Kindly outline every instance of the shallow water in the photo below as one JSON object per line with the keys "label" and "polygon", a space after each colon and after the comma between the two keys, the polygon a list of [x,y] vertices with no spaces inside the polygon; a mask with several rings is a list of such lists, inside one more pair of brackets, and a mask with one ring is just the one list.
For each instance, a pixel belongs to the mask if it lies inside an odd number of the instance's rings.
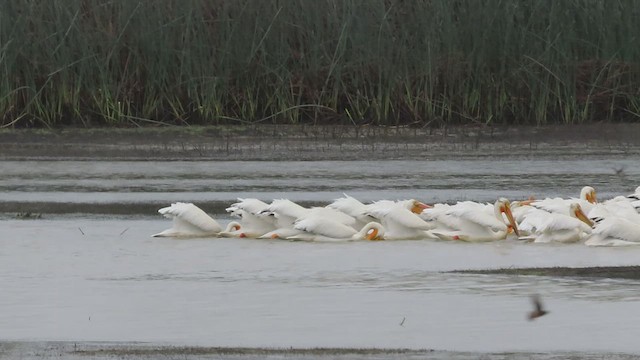
{"label": "shallow water", "polygon": [[305,161],[296,162],[238,161],[219,162],[209,161],[138,162],[82,161],[1,161],[0,187],[3,201],[29,202],[34,201],[62,202],[107,203],[194,201],[232,201],[239,197],[255,197],[268,201],[275,198],[288,198],[292,200],[328,202],[347,193],[363,201],[386,199],[416,198],[429,202],[448,202],[459,200],[494,201],[497,197],[505,196],[511,199],[535,197],[578,196],[581,187],[587,185],[594,186],[602,198],[631,193],[640,182],[640,160],[622,157],[608,158],[591,158],[585,159],[577,158],[542,160],[519,158],[514,159],[436,160],[415,161],[409,160],[387,161]]}
{"label": "shallow water", "polygon": [[[178,240],[150,238],[171,224],[152,212],[124,216],[75,214],[47,215],[38,220],[16,220],[8,212],[0,224],[0,321],[3,340],[133,341],[219,346],[428,348],[463,351],[611,351],[640,353],[636,335],[640,328],[634,314],[640,303],[640,281],[457,274],[442,272],[455,269],[536,266],[638,265],[640,248],[589,248],[579,245],[524,244],[512,241],[478,244],[422,241],[315,243],[237,239],[206,239]],[[602,198],[633,191],[639,182],[640,161],[629,159],[604,159],[547,161],[517,160],[422,162],[416,161],[370,162],[1,162],[0,187],[3,202],[108,203],[123,207],[135,203],[167,203],[173,200],[228,203],[238,196],[258,196],[266,201],[280,197],[325,203],[346,192],[365,201],[386,198],[416,198],[430,202],[469,199],[490,201],[496,197],[575,196],[584,184],[595,186]],[[531,323],[525,319],[532,293],[540,293],[551,313]],[[623,176],[616,175],[611,167],[624,167]]]}

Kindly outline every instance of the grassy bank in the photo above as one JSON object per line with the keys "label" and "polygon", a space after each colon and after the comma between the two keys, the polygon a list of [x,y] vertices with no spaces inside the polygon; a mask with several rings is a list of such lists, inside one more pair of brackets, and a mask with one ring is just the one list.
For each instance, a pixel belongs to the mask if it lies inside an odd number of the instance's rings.
{"label": "grassy bank", "polygon": [[262,123],[361,124],[439,126],[455,124],[524,124],[579,123],[598,121],[636,121],[640,115],[640,8],[634,0],[524,0],[520,1],[478,0],[393,1],[389,0],[177,0],[151,1],[105,0],[4,0],[0,20],[0,127],[57,126],[119,126]]}

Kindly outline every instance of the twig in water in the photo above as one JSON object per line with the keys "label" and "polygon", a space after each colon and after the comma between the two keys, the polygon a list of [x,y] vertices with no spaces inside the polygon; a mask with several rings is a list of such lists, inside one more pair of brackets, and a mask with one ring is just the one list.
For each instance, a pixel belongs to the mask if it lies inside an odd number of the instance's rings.
{"label": "twig in water", "polygon": [[406,319],[406,317],[403,317],[403,318],[400,324],[398,325],[403,326],[405,325],[403,325]]}
{"label": "twig in water", "polygon": [[85,234],[81,228],[79,226],[78,229],[82,234],[84,237]]}
{"label": "twig in water", "polygon": [[120,235],[121,236],[130,229],[128,228],[127,228],[121,232]]}

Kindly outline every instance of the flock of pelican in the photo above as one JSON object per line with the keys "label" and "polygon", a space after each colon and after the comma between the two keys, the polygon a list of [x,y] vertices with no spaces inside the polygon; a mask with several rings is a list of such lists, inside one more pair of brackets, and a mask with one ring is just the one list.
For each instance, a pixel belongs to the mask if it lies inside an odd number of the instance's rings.
{"label": "flock of pelican", "polygon": [[240,199],[225,210],[240,221],[231,221],[224,229],[218,222],[194,204],[178,202],[158,210],[160,214],[173,220],[172,227],[152,236],[159,237],[229,237],[318,241],[387,240],[406,240],[429,239],[476,242],[501,240],[510,238],[539,243],[570,243],[581,242],[589,246],[619,246],[640,244],[640,187],[632,194],[598,203],[594,187],[586,186],[581,190],[580,198],[549,198],[538,200],[511,201],[500,197],[494,204],[463,201],[453,204],[439,204],[429,205],[413,199],[398,201],[383,200],[365,204],[350,196],[345,195],[324,207],[306,208],[287,199],[275,199],[269,204],[254,198]]}

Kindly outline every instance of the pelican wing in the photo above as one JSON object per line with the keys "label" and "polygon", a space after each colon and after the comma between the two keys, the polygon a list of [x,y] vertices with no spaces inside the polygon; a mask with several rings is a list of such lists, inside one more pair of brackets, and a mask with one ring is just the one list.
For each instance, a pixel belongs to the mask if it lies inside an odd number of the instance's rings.
{"label": "pelican wing", "polygon": [[576,218],[566,215],[556,213],[550,214],[550,215],[545,227],[542,228],[541,231],[546,231],[550,232],[566,230],[571,229],[579,229],[584,232],[591,233],[591,227],[590,227],[582,221]]}
{"label": "pelican wing", "polygon": [[344,239],[352,237],[357,232],[351,227],[340,223],[333,220],[319,217],[307,217],[297,221],[294,225],[294,229],[303,231],[314,234],[336,239]]}
{"label": "pelican wing", "polygon": [[401,206],[394,205],[396,206],[385,208],[377,208],[368,212],[375,218],[383,219],[383,223],[385,227],[394,228],[405,228],[423,230],[429,230],[434,229],[432,225],[424,220],[414,213]]}
{"label": "pelican wing", "polygon": [[432,208],[428,208],[423,210],[419,215],[420,218],[427,221],[435,221],[439,220],[439,217],[445,215],[447,211],[451,209],[451,205],[447,204],[435,204]]}
{"label": "pelican wing", "polygon": [[617,218],[609,217],[598,223],[593,231],[593,235],[598,235],[607,238],[613,238],[631,242],[640,242],[640,225],[622,218]]}
{"label": "pelican wing", "polygon": [[299,218],[303,216],[307,213],[308,209],[301,206],[288,199],[274,199],[265,211],[276,213],[277,215],[295,218]]}
{"label": "pelican wing", "polygon": [[494,214],[488,214],[485,210],[485,205],[469,202],[464,202],[451,207],[451,208],[446,214],[460,219],[460,220],[472,222],[483,227],[494,229],[501,229],[506,228],[505,222],[500,221]]}
{"label": "pelican wing", "polygon": [[[624,218],[628,220],[636,223],[640,223],[640,215],[637,211],[632,202],[626,201],[619,202],[615,202],[607,203],[603,205],[609,212],[615,216]],[[591,214],[596,208],[601,207],[601,204],[596,204],[589,214]]]}
{"label": "pelican wing", "polygon": [[520,230],[529,233],[535,233],[541,229],[546,227],[549,220],[550,213],[546,211],[535,208],[531,208],[531,209],[527,211],[523,219],[518,226]]}
{"label": "pelican wing", "polygon": [[218,233],[222,230],[222,227],[212,218],[201,209],[191,203],[179,203],[172,203],[171,206],[159,209],[158,212],[164,216],[173,220],[173,228],[156,235],[165,234],[169,236],[177,236]]}
{"label": "pelican wing", "polygon": [[553,212],[557,213],[568,214],[569,208],[572,201],[561,198],[557,197],[558,198],[548,198],[541,200],[535,201],[531,203],[531,206],[549,212]]}
{"label": "pelican wing", "polygon": [[334,200],[331,204],[327,205],[328,208],[332,208],[340,211],[351,216],[356,217],[360,215],[366,211],[366,206],[358,200],[348,195],[344,194],[345,197]]}
{"label": "pelican wing", "polygon": [[252,214],[258,214],[266,209],[270,206],[259,199],[251,198],[242,199],[244,198],[238,198],[238,202],[231,205],[230,207],[225,210],[228,212],[233,212],[239,210],[243,210]]}
{"label": "pelican wing", "polygon": [[568,230],[579,229],[583,232],[590,233],[592,229],[582,221],[574,217],[557,213],[553,213],[538,209],[535,209],[528,212],[525,218],[519,226],[521,230],[531,233],[550,233]]}
{"label": "pelican wing", "polygon": [[308,216],[313,217],[323,217],[333,221],[338,222],[342,224],[350,226],[354,226],[356,222],[355,218],[341,211],[332,208],[320,207],[311,208],[307,215],[303,216],[303,218]]}

